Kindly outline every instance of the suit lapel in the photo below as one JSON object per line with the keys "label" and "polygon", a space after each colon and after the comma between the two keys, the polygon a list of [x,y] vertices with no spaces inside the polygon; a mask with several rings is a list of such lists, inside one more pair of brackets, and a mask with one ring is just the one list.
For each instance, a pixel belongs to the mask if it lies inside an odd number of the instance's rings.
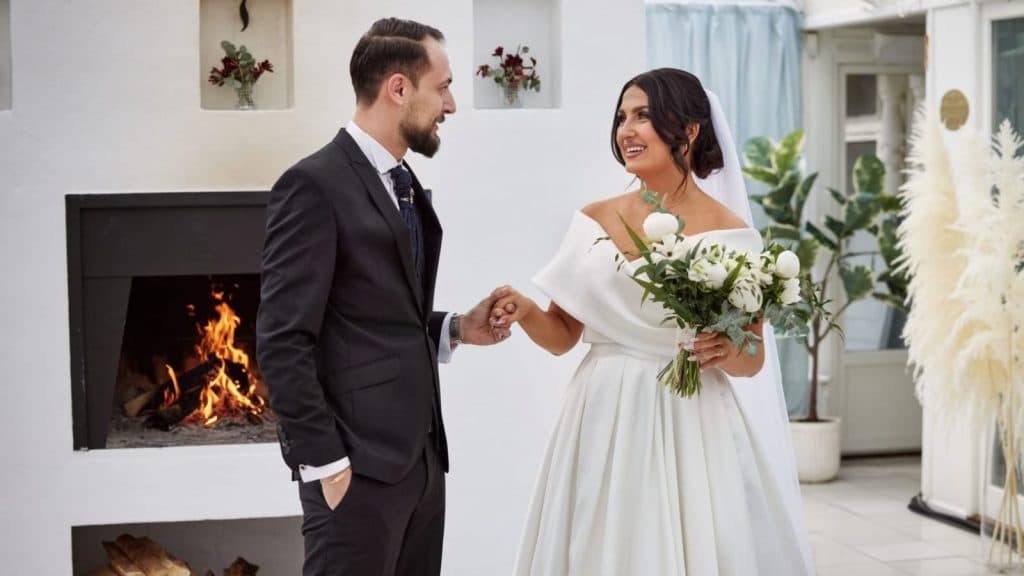
{"label": "suit lapel", "polygon": [[380,176],[345,129],[341,129],[334,141],[346,152],[354,170],[362,182],[376,208],[387,223],[393,234],[407,282],[420,310],[424,305],[423,287],[417,282],[411,249],[411,240],[408,228],[380,180]]}

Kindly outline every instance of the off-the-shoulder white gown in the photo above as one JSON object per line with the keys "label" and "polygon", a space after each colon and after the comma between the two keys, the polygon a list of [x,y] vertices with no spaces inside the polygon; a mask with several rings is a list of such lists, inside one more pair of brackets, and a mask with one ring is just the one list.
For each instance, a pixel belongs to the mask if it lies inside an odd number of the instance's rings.
{"label": "off-the-shoulder white gown", "polygon": [[[515,574],[545,576],[800,576],[813,571],[800,512],[792,510],[795,476],[781,478],[770,469],[773,455],[765,452],[735,397],[733,380],[716,368],[704,372],[702,394],[690,399],[679,398],[657,381],[657,373],[676,353],[675,328],[662,324],[665,309],[650,303],[641,306],[641,289],[628,277],[635,264],[629,263],[617,270],[615,256],[620,253],[611,241],[594,242],[606,233],[596,221],[577,211],[558,253],[533,280],[551,299],[585,326],[583,339],[591,348],[571,381],[558,423],[548,447],[530,509]],[[761,251],[760,234],[750,229],[711,231],[701,236],[742,250]]]}

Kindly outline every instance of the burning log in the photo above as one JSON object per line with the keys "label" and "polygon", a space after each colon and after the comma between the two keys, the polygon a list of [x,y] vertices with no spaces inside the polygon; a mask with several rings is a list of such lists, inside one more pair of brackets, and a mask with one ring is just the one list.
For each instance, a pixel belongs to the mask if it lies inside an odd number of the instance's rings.
{"label": "burning log", "polygon": [[209,374],[214,368],[214,364],[210,359],[185,372],[175,383],[175,379],[171,378],[157,389],[161,392],[150,401],[152,405],[157,399],[164,398],[163,390],[176,390],[177,399],[172,404],[158,408],[146,421],[146,425],[155,428],[166,431],[193,412],[199,406],[200,394],[209,382]]}
{"label": "burning log", "polygon": [[152,403],[153,399],[157,397],[158,391],[163,389],[163,386],[151,389],[122,404],[125,415],[131,417],[135,417],[145,408]]}
{"label": "burning log", "polygon": [[259,569],[259,566],[250,563],[241,557],[238,557],[228,568],[224,570],[224,576],[256,576]]}
{"label": "burning log", "polygon": [[170,556],[159,544],[147,538],[135,538],[126,534],[118,537],[115,542],[104,542],[103,546],[107,554],[110,568],[119,576],[195,576],[187,564]]}
{"label": "burning log", "polygon": [[154,389],[145,391],[122,404],[127,416],[148,415],[143,425],[167,432],[178,425],[198,424],[209,429],[222,421],[262,425],[266,405],[265,392],[261,393],[259,376],[247,353],[235,345],[235,332],[241,321],[225,299],[223,291],[215,290],[210,294],[218,303],[215,308],[219,317],[197,326],[200,340],[195,346],[193,359],[205,361],[180,375],[167,365],[168,380]]}

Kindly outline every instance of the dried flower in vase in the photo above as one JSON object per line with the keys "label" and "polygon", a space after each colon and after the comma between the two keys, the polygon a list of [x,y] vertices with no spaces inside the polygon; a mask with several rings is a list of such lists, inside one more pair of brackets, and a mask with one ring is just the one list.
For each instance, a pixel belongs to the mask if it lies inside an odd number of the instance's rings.
{"label": "dried flower in vase", "polygon": [[999,510],[990,516],[995,520],[989,561],[1018,568],[1024,565],[1024,526],[1017,496],[1022,491],[1018,481],[1024,436],[1024,280],[1020,266],[1020,252],[1024,237],[1024,162],[1017,156],[1024,144],[1007,121],[1000,126],[991,151],[976,133],[966,131],[952,138],[957,153],[948,155],[936,115],[921,116],[914,137],[909,181],[905,187],[905,217],[899,231],[911,280],[909,292],[912,304],[906,328],[910,360],[914,363],[920,397],[943,426],[965,416],[971,424],[987,426],[996,421],[996,436],[1005,464],[1005,477],[990,479],[1004,488]]}

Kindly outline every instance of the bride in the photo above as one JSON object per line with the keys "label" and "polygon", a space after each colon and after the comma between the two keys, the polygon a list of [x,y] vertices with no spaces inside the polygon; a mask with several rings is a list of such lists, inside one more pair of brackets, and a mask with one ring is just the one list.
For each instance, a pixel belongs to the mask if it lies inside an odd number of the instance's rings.
{"label": "bride", "polygon": [[654,304],[641,305],[641,288],[629,278],[631,243],[623,221],[636,231],[657,202],[685,221],[684,233],[727,244],[732,248],[759,252],[763,241],[755,230],[732,137],[717,99],[690,73],[668,68],[649,71],[628,81],[620,93],[611,134],[612,154],[645,185],[639,190],[592,204],[574,214],[560,249],[534,280],[552,301],[546,311],[511,287],[503,287],[491,317],[495,328],[517,323],[536,344],[557,355],[572,349],[582,337],[591,348],[574,375],[536,487],[517,564],[516,575],[553,576],[763,575],[792,576],[813,574],[782,395],[778,362],[771,326],[749,327],[765,337],[755,356],[733,349],[724,335],[702,334],[692,346],[691,358],[701,365],[703,391],[689,399],[678,397],[658,382],[657,373],[676,353],[675,327],[662,325],[664,310]]}

